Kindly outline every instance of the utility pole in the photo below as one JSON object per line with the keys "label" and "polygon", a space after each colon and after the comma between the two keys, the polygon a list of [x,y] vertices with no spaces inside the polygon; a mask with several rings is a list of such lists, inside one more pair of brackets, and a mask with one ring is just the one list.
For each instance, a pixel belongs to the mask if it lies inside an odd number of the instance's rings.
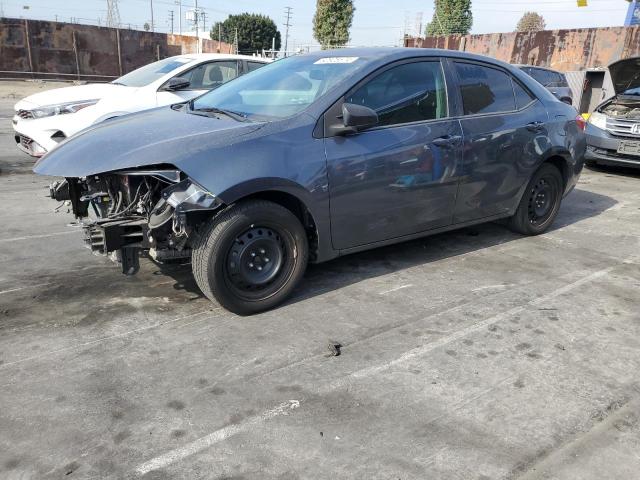
{"label": "utility pole", "polygon": [[292,7],[285,7],[286,21],[285,25],[286,29],[285,37],[284,56],[287,57],[288,41],[289,37],[290,19],[291,19]]}
{"label": "utility pole", "polygon": [[198,46],[199,44],[199,21],[198,0],[195,0],[195,8],[194,15],[195,25],[196,37],[198,40]]}
{"label": "utility pole", "polygon": [[169,10],[169,19],[171,27],[171,34],[175,33],[174,32],[174,12],[173,10]]}
{"label": "utility pole", "polygon": [[153,4],[153,0],[150,0],[151,18],[151,31],[154,32],[154,13]]}
{"label": "utility pole", "polygon": [[201,14],[203,27],[202,29],[203,33],[206,33],[206,12],[204,11],[203,10]]}
{"label": "utility pole", "polygon": [[236,56],[239,52],[238,37],[238,30],[236,26],[235,31],[235,38],[234,42],[235,46],[235,52]]}
{"label": "utility pole", "polygon": [[179,34],[182,35],[182,0],[175,0],[175,4],[178,5],[179,11]]}

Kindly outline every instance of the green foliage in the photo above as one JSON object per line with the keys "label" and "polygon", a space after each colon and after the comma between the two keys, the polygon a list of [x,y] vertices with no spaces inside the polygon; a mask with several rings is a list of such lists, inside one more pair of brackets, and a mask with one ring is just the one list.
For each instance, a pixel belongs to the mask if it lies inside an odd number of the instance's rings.
{"label": "green foliage", "polygon": [[473,22],[473,16],[471,10],[471,0],[435,0],[435,9],[433,19],[426,27],[426,36],[436,36],[456,34],[465,35],[470,32]]}
{"label": "green foliage", "polygon": [[[272,40],[275,36],[275,48],[279,51],[281,44],[281,35],[274,21],[270,18],[266,16],[257,14],[244,13],[237,15],[230,15],[225,21],[214,24],[210,32],[211,39],[233,44],[235,43],[236,28],[238,33],[238,49],[240,53],[250,54],[263,49],[268,50],[272,49]],[[219,38],[220,26],[222,31],[221,40]]]}
{"label": "green foliage", "polygon": [[313,31],[315,39],[320,43],[323,49],[342,46],[348,44],[350,39],[349,30],[352,24],[355,8],[353,4],[353,0],[317,0],[317,6],[315,15],[313,21]]}
{"label": "green foliage", "polygon": [[539,14],[535,12],[526,12],[519,21],[516,28],[516,32],[532,32],[544,30],[546,26],[546,23],[543,17]]}

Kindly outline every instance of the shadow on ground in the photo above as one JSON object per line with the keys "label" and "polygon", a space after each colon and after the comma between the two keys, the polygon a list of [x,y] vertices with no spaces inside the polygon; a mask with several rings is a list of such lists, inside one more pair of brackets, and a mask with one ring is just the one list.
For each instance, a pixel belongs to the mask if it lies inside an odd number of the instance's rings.
{"label": "shadow on ground", "polygon": [[596,165],[592,165],[585,167],[590,170],[610,175],[611,176],[623,176],[632,178],[636,178],[640,179],[640,168],[633,168],[618,166],[607,166],[598,164]]}
{"label": "shadow on ground", "polygon": [[[502,222],[479,225],[372,250],[339,258],[324,264],[310,265],[305,280],[290,303],[294,303],[371,278],[430,263],[503,244],[523,237],[510,231]],[[615,205],[617,201],[612,198],[583,190],[575,189],[565,200],[551,231],[597,216]]]}
{"label": "shadow on ground", "polygon": [[[440,234],[342,257],[326,263],[309,266],[305,279],[292,298],[288,303],[295,303],[378,276],[390,274],[405,269],[488,248],[522,238],[499,223],[489,223]],[[618,203],[613,198],[583,190],[576,189],[567,197],[551,230],[553,231],[601,214]],[[199,295],[199,291],[190,272],[190,267],[172,267],[168,269],[161,268],[162,272],[170,276],[180,273],[180,281],[173,286]],[[185,274],[184,268],[189,269]]]}
{"label": "shadow on ground", "polygon": [[[83,267],[69,265],[69,269],[54,276],[44,274],[31,279],[35,283],[52,283],[11,303],[4,311],[2,328],[28,324],[38,324],[45,321],[38,313],[49,303],[53,309],[58,305],[65,305],[56,321],[70,326],[92,324],[102,320],[108,321],[114,314],[139,310],[150,312],[182,311],[189,305],[199,303],[201,307],[209,304],[197,287],[189,264],[176,264],[158,265],[146,260],[141,261],[141,272],[132,278],[121,275],[119,268],[104,258],[80,258]],[[309,266],[305,279],[288,303],[292,304],[372,278],[503,244],[522,238],[499,223],[489,223],[337,258],[327,263]],[[558,229],[598,215],[615,205],[616,201],[609,197],[577,189],[565,201],[553,229]],[[79,255],[85,253],[79,244]],[[15,314],[15,322],[8,320]]]}

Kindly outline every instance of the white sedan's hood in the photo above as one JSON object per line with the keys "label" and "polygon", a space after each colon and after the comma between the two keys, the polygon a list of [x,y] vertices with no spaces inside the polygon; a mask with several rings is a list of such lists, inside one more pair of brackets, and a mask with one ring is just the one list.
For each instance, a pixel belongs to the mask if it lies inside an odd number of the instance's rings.
{"label": "white sedan's hood", "polygon": [[23,109],[27,110],[39,107],[76,101],[100,99],[118,92],[133,90],[132,88],[108,83],[96,83],[94,84],[80,85],[56,89],[40,92],[25,98],[16,103],[15,108],[17,110]]}

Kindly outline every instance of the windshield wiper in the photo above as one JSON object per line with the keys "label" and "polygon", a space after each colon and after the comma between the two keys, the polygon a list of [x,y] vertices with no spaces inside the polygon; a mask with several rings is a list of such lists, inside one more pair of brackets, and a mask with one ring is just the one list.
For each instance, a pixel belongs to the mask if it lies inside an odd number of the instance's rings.
{"label": "windshield wiper", "polygon": [[127,86],[125,84],[117,81],[112,81],[111,83],[115,85]]}
{"label": "windshield wiper", "polygon": [[231,110],[223,109],[215,107],[207,107],[196,109],[194,109],[191,103],[191,111],[195,113],[200,112],[205,113],[222,114],[234,119],[235,120],[240,122],[244,122],[249,121],[247,115],[242,113],[233,111]]}

